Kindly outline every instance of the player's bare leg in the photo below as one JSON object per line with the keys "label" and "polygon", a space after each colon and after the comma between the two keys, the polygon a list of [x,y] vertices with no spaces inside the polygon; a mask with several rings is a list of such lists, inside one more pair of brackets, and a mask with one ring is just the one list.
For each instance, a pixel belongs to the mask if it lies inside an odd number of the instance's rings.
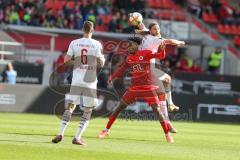
{"label": "player's bare leg", "polygon": [[64,136],[64,132],[71,118],[73,112],[76,107],[76,104],[70,103],[67,106],[67,107],[63,114],[62,119],[60,126],[60,130],[58,134],[58,135],[55,136],[52,140],[53,143],[59,143],[61,140],[62,142],[62,140]]}
{"label": "player's bare leg", "polygon": [[162,81],[165,89],[167,100],[169,112],[178,111],[179,109],[179,107],[174,104],[172,100],[171,87],[171,77],[168,75],[166,74],[164,75],[165,77]]}
{"label": "player's bare leg", "polygon": [[174,141],[170,133],[169,132],[168,121],[164,119],[164,115],[162,113],[160,106],[154,105],[156,106],[152,106],[152,109],[155,114],[156,114],[159,121],[165,134],[166,139],[168,143],[173,143]]}
{"label": "player's bare leg", "polygon": [[72,141],[73,144],[80,145],[86,145],[86,144],[82,139],[81,137],[88,125],[91,117],[92,111],[92,107],[85,107],[84,112],[82,116],[80,121],[79,128],[77,130],[75,137]]}
{"label": "player's bare leg", "polygon": [[123,101],[121,100],[118,105],[116,109],[114,111],[110,116],[107,124],[105,129],[101,131],[99,135],[98,134],[98,138],[103,138],[108,135],[109,135],[109,132],[111,127],[115,121],[116,119],[119,115],[127,106],[127,104]]}

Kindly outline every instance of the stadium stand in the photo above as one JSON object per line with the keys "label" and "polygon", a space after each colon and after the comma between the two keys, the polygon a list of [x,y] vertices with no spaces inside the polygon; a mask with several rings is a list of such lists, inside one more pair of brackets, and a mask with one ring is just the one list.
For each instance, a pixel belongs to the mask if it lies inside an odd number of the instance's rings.
{"label": "stadium stand", "polygon": [[[101,31],[121,32],[125,32],[129,31],[129,29],[126,18],[128,13],[134,8],[127,9],[122,6],[119,1],[115,1],[95,0],[90,1],[84,0],[85,1],[63,0],[49,0],[43,1],[29,0],[20,1],[17,0],[13,1],[2,1],[0,12],[0,19],[1,23],[33,26],[39,26],[51,28],[62,28],[77,29],[81,29],[84,20],[90,20],[96,23],[96,30]],[[133,9],[143,9],[144,3],[140,0],[134,1],[122,1],[124,5],[131,6],[137,6]],[[134,5],[136,4],[143,4],[141,5]]]}
{"label": "stadium stand", "polygon": [[[231,41],[233,40],[233,41],[236,46],[240,46],[235,42],[237,42],[235,36],[239,35],[240,33],[240,11],[239,9],[240,3],[226,0],[215,1],[207,0],[188,0],[187,3],[190,13],[193,13],[198,16],[206,23],[211,25],[211,27],[216,28],[219,33],[223,35]],[[192,8],[198,8],[200,14],[196,14],[196,12],[191,12],[195,9]]]}

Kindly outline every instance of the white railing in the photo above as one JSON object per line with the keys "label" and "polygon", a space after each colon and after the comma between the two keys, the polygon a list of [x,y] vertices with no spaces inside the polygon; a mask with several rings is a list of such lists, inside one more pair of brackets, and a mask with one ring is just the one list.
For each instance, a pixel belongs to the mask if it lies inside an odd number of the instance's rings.
{"label": "white railing", "polygon": [[4,56],[7,55],[14,55],[15,53],[11,51],[5,51],[6,46],[13,46],[22,47],[23,45],[23,44],[16,42],[1,41],[0,42],[1,49],[0,54],[1,56],[0,60],[3,61],[4,61]]}

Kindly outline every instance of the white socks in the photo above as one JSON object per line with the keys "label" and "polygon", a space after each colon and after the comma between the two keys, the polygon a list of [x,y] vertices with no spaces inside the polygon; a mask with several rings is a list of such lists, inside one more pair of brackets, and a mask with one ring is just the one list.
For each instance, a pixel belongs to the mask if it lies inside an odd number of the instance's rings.
{"label": "white socks", "polygon": [[166,93],[167,95],[167,100],[168,104],[173,104],[172,98],[171,91],[170,91]]}
{"label": "white socks", "polygon": [[68,124],[68,122],[63,120],[62,119],[60,126],[60,130],[58,134],[58,135],[62,135],[63,137],[64,133],[64,132]]}
{"label": "white socks", "polygon": [[168,121],[169,121],[168,109],[167,108],[166,101],[161,102],[163,103],[163,106],[162,104],[160,108],[165,120]]}
{"label": "white socks", "polygon": [[75,137],[77,140],[81,139],[81,137],[87,127],[89,123],[89,121],[91,117],[92,111],[87,111],[89,112],[84,112],[80,121],[79,128],[77,130]]}

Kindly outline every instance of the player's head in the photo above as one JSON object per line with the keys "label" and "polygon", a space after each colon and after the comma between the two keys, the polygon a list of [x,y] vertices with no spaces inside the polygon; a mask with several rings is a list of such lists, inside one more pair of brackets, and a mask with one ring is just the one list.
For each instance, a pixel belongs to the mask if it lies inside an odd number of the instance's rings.
{"label": "player's head", "polygon": [[8,63],[7,66],[7,70],[13,70],[13,66],[12,63]]}
{"label": "player's head", "polygon": [[130,42],[129,49],[130,53],[136,53],[138,49],[138,46],[141,44],[142,38],[138,37],[130,37],[132,38],[128,38],[129,42]]}
{"label": "player's head", "polygon": [[220,47],[216,47],[215,49],[215,53],[220,54],[221,54],[221,48]]}
{"label": "player's head", "polygon": [[150,23],[148,27],[149,31],[152,36],[160,36],[160,27],[158,23],[157,22],[153,22],[151,23]]}
{"label": "player's head", "polygon": [[92,33],[93,33],[94,29],[94,25],[93,22],[89,21],[85,21],[83,25],[83,29],[82,27],[83,32],[87,34]]}

